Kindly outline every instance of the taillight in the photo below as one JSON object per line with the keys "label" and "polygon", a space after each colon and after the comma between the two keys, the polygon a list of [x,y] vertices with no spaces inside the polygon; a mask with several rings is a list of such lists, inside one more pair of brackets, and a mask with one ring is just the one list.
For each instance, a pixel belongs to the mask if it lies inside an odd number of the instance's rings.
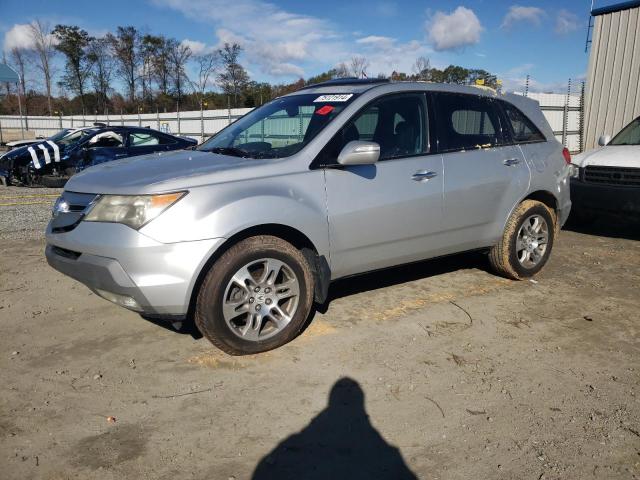
{"label": "taillight", "polygon": [[569,150],[565,147],[562,152],[564,158],[566,163],[569,164],[571,163],[571,156]]}

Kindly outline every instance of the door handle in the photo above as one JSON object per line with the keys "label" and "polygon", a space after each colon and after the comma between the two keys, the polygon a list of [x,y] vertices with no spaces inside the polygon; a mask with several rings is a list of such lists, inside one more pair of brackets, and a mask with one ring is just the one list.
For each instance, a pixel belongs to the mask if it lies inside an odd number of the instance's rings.
{"label": "door handle", "polygon": [[412,175],[412,180],[416,181],[423,182],[427,181],[437,176],[436,172],[424,170],[420,170]]}
{"label": "door handle", "polygon": [[126,153],[122,153],[120,154],[116,154],[113,156],[118,157],[124,157],[128,155]]}
{"label": "door handle", "polygon": [[502,163],[506,166],[512,166],[516,165],[520,163],[520,160],[516,158],[513,158],[509,159],[505,159]]}

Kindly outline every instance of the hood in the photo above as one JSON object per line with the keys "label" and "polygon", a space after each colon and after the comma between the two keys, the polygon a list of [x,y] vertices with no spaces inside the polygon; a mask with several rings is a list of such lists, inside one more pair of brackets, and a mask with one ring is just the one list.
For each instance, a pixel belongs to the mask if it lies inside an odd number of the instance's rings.
{"label": "hood", "polygon": [[619,146],[607,146],[577,155],[571,162],[581,167],[585,167],[590,165],[599,166],[608,166],[625,167],[640,168],[640,146],[635,145],[621,145]]}
{"label": "hood", "polygon": [[185,189],[203,185],[232,181],[249,176],[248,169],[257,170],[271,160],[263,160],[247,159],[199,151],[184,150],[175,152],[162,152],[104,163],[87,169],[73,176],[66,184],[65,190],[84,193],[109,194],[137,194],[154,193]]}
{"label": "hood", "polygon": [[[5,159],[14,159],[22,156],[26,156],[31,158],[29,151],[29,147],[37,149],[39,148],[38,145],[43,145],[47,146],[46,141],[48,140],[37,140],[32,143],[25,145],[16,147],[12,149],[5,154],[0,158]],[[61,150],[63,148],[60,146]]]}

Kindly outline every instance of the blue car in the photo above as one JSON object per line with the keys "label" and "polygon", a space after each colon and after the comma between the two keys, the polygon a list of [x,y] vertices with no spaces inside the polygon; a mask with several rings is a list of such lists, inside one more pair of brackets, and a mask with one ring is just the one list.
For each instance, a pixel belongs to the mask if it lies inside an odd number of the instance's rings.
{"label": "blue car", "polygon": [[0,158],[0,182],[9,185],[62,187],[72,175],[91,166],[118,159],[159,152],[193,148],[197,145],[196,141],[189,138],[175,136],[147,128],[122,126],[109,126],[102,124],[96,124],[92,127],[80,128],[61,137],[57,136],[32,144],[11,150]]}

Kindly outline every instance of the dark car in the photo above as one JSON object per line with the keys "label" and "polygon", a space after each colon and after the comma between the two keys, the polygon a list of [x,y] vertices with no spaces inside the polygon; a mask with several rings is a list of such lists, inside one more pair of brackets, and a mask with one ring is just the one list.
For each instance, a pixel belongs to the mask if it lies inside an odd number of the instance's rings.
{"label": "dark car", "polygon": [[72,175],[91,166],[117,159],[159,152],[192,148],[198,143],[193,139],[175,136],[147,128],[122,126],[107,126],[100,123],[92,127],[82,128],[54,140],[50,139],[43,140],[38,143],[11,150],[0,158],[0,180],[6,185],[23,185],[62,186]]}

